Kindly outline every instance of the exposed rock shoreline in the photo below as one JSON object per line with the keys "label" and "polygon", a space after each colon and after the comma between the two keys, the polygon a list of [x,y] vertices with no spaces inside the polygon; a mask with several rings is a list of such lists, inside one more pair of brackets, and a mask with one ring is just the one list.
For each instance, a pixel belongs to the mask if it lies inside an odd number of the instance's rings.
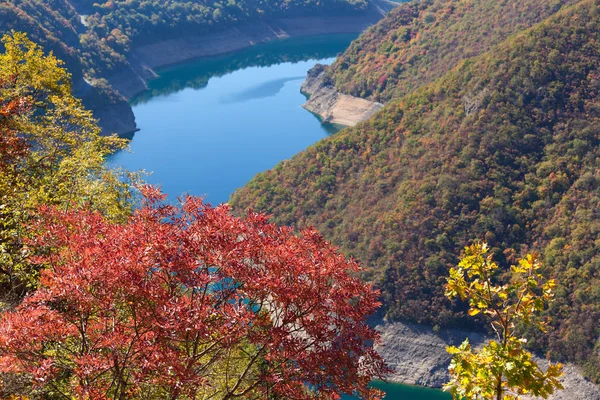
{"label": "exposed rock shoreline", "polygon": [[116,133],[122,136],[135,132],[137,128],[133,111],[126,98],[111,88],[102,87],[93,85],[82,79],[73,86],[74,94],[81,99],[85,107],[93,112],[94,117],[98,120],[103,135],[108,135]]}
{"label": "exposed rock shoreline", "polygon": [[[387,379],[392,382],[440,388],[448,381],[449,377],[447,369],[451,358],[445,349],[449,345],[458,345],[467,337],[474,346],[481,345],[487,338],[482,334],[456,329],[442,329],[435,333],[432,328],[422,325],[399,322],[380,322],[375,326],[381,333],[382,343],[376,348],[394,371]],[[564,367],[564,374],[561,380],[565,389],[554,394],[550,399],[555,400],[600,400],[600,388],[585,379],[575,365],[567,364]],[[539,362],[544,365],[545,361],[538,358]]]}
{"label": "exposed rock shoreline", "polygon": [[[135,48],[128,60],[130,66],[115,73],[107,78],[108,82],[122,97],[125,102],[148,89],[148,81],[157,76],[156,69],[187,62],[201,58],[221,55],[245,49],[258,44],[289,38],[317,35],[355,33],[359,33],[382,18],[396,4],[385,0],[378,0],[371,3],[369,9],[363,14],[336,16],[321,16],[286,18],[251,23],[206,35],[192,35],[157,42]],[[116,132],[123,136],[138,129],[131,117],[134,113],[123,109],[122,102],[114,102],[108,105],[99,104],[93,108],[96,116],[100,121],[104,133]]]}
{"label": "exposed rock shoreline", "polygon": [[325,122],[348,126],[353,126],[368,119],[383,107],[383,104],[348,95],[338,92],[335,88],[328,80],[326,72],[326,66],[318,64],[309,71],[306,79],[301,86],[301,91],[309,97],[307,102],[302,106],[307,110],[317,115]]}

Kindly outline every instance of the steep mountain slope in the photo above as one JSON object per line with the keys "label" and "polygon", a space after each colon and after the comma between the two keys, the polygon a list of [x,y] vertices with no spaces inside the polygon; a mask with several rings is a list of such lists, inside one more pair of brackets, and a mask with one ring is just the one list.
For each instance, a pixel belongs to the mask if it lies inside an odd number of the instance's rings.
{"label": "steep mountain slope", "polygon": [[[82,99],[86,107],[93,110],[96,118],[100,118],[100,124],[106,133],[118,132],[123,133],[135,130],[134,115],[125,98],[103,82],[94,80],[88,72],[89,65],[95,65],[97,69],[105,70],[119,66],[124,66],[124,59],[101,42],[90,45],[80,42],[80,34],[85,29],[76,10],[69,0],[14,0],[0,3],[0,36],[13,30],[27,33],[32,40],[42,45],[46,52],[52,51],[59,59],[63,61],[71,74],[76,96]],[[86,74],[89,80],[83,79]]]}
{"label": "steep mountain slope", "polygon": [[455,263],[462,247],[476,238],[490,242],[499,261],[508,263],[527,250],[541,251],[548,273],[559,280],[558,299],[548,314],[553,318],[549,340],[541,342],[532,337],[532,347],[547,350],[552,357],[579,362],[595,380],[599,380],[600,314],[600,152],[600,0],[584,0],[532,28],[510,38],[479,57],[463,61],[437,81],[391,102],[371,120],[328,138],[256,178],[233,195],[232,204],[239,210],[249,207],[274,214],[276,222],[300,226],[313,225],[366,267],[365,278],[375,281],[383,291],[387,317],[447,326],[465,325],[463,304],[450,304],[442,294],[448,268]]}
{"label": "steep mountain slope", "polygon": [[92,13],[86,21],[90,28],[90,33],[105,38],[110,45],[116,48],[125,49],[130,45],[137,45],[180,35],[183,30],[188,35],[213,31],[242,22],[290,16],[311,15],[327,13],[337,14],[346,13],[359,13],[367,8],[368,0],[330,0],[326,1],[308,0],[273,0],[269,1],[253,0],[220,0],[212,2],[200,0],[189,1],[173,0],[150,1],[130,0],[117,0],[94,6],[91,2],[80,2],[92,7]]}
{"label": "steep mountain slope", "polygon": [[108,71],[127,65],[126,58],[112,49],[106,40],[91,41],[86,39],[85,33],[88,28],[83,24],[82,19],[71,0],[12,0],[0,4],[0,36],[12,30],[27,32],[31,39],[40,44],[48,51],[53,51],[58,58],[64,61],[76,80],[84,75],[90,78],[101,77],[95,71]]}
{"label": "steep mountain slope", "polygon": [[78,43],[77,26],[78,22],[76,10],[65,0],[56,1],[53,8],[50,4],[33,0],[25,0],[21,1],[5,2],[0,3],[0,20],[1,24],[0,33],[5,33],[11,30],[28,32],[31,38],[54,52],[57,57],[66,62],[72,71],[79,71],[81,67],[75,49]]}
{"label": "steep mountain slope", "polygon": [[498,1],[480,0],[457,1],[451,0],[423,0],[409,3],[396,8],[385,18],[354,42],[346,52],[334,63],[329,72],[330,79],[340,92],[381,102],[410,93],[415,89],[440,77],[463,59],[481,54],[513,34],[544,20],[565,6],[575,4],[578,0],[502,0]]}

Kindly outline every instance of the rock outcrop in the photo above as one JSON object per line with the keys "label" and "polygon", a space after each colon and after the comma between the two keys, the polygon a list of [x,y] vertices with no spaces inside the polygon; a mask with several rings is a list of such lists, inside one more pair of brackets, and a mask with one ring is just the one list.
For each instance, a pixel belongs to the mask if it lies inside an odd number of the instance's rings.
{"label": "rock outcrop", "polygon": [[85,107],[93,112],[93,116],[98,120],[102,135],[106,135],[117,134],[123,137],[137,131],[134,114],[126,98],[110,87],[99,83],[91,84],[83,79],[74,86],[74,92],[77,97],[81,99]]}
{"label": "rock outcrop", "polygon": [[[487,338],[482,334],[456,329],[442,329],[436,332],[432,328],[422,325],[399,322],[379,322],[376,328],[380,331],[382,340],[377,350],[394,371],[387,379],[394,382],[439,388],[450,379],[447,369],[451,359],[450,355],[446,351],[446,346],[460,344],[466,337],[475,346],[481,345]],[[564,367],[564,374],[561,380],[565,389],[554,394],[550,399],[555,400],[600,400],[600,388],[585,379],[579,371],[577,367],[567,363]],[[536,358],[541,365],[547,365],[545,360]]]}
{"label": "rock outcrop", "polygon": [[307,110],[317,115],[325,122],[348,126],[353,126],[360,122],[368,119],[383,107],[383,104],[348,95],[338,92],[328,79],[325,66],[318,64],[308,72],[307,78],[301,87],[302,92],[308,96],[308,101],[302,106]]}

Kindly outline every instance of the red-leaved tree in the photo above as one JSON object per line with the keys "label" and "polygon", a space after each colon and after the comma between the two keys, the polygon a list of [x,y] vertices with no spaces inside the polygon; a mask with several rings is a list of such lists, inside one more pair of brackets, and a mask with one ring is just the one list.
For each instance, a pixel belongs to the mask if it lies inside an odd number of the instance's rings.
{"label": "red-leaved tree", "polygon": [[[27,112],[31,109],[31,102],[24,98],[20,97],[9,99],[0,96],[0,173],[7,173],[8,166],[17,159],[24,156],[28,149],[24,139],[18,136],[18,134],[13,128],[12,123],[14,119]],[[0,90],[10,85],[10,82],[0,79]]]}
{"label": "red-leaved tree", "polygon": [[111,223],[96,213],[81,211],[64,212],[49,208],[43,210],[35,228],[41,233],[33,244],[47,252],[39,261],[48,267],[41,273],[40,288],[0,320],[0,372],[26,375],[39,391],[58,398],[103,399],[336,399],[340,393],[357,393],[366,398],[375,398],[379,394],[367,387],[370,380],[383,374],[387,368],[372,347],[378,336],[364,321],[378,307],[377,292],[351,275],[359,266],[339,253],[316,232],[308,229],[295,236],[291,229],[271,225],[264,215],[250,213],[244,218],[232,217],[227,206],[212,208],[193,196],[184,198],[179,206],[165,205],[163,195],[151,188],[144,188],[146,203],[124,224]]}

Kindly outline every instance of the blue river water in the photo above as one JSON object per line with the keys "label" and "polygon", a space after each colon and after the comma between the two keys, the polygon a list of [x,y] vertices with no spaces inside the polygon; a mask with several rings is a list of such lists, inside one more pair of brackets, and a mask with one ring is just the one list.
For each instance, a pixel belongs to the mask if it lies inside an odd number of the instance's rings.
{"label": "blue river water", "polygon": [[[317,63],[331,63],[349,44],[356,35],[329,35],[294,39],[257,46],[234,54],[206,59],[160,71],[160,77],[150,82],[150,90],[133,100],[133,108],[140,131],[131,138],[131,152],[120,152],[109,159],[110,164],[132,170],[144,170],[152,173],[146,178],[149,182],[160,186],[172,199],[184,193],[203,196],[213,205],[226,202],[233,191],[247,183],[254,175],[269,169],[328,135],[335,134],[338,127],[321,124],[317,117],[300,107],[306,99],[299,90],[308,70]],[[386,399],[446,400],[451,397],[441,391],[411,386],[374,382],[375,386],[387,392]]]}
{"label": "blue river water", "polygon": [[172,197],[185,193],[203,196],[213,205],[226,202],[233,191],[246,183],[256,174],[271,168],[335,131],[336,127],[321,124],[318,118],[300,107],[306,99],[300,91],[300,86],[308,70],[318,62],[331,63],[338,52],[342,51],[354,37],[352,34],[290,40],[254,47],[245,51],[222,57],[207,59],[162,71],[160,77],[150,83],[150,91],[133,100],[133,108],[140,131],[131,140],[131,152],[122,152],[110,158],[110,163],[132,170],[145,170],[153,173],[147,178],[150,182],[162,186],[164,192]]}

